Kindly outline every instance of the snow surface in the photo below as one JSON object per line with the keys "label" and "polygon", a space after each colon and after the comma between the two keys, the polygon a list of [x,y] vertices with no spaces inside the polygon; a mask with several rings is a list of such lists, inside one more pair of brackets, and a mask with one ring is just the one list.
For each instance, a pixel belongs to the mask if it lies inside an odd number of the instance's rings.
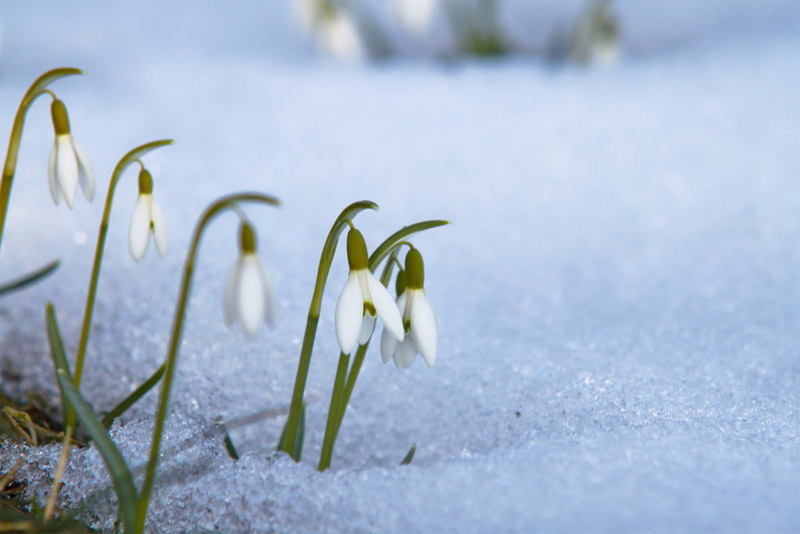
{"label": "snow surface", "polygon": [[[800,9],[796,3],[683,2],[674,10],[632,2],[619,4],[630,55],[614,70],[551,69],[530,58],[445,64],[423,59],[367,67],[322,62],[292,25],[287,4],[134,4],[4,1],[0,6],[2,42],[0,123],[9,131],[17,103],[32,80],[47,68],[73,64],[89,73],[52,86],[68,107],[75,137],[93,160],[99,197],[90,205],[79,195],[74,212],[52,206],[46,186],[46,159],[53,137],[46,103],[40,101],[28,114],[0,259],[0,280],[9,280],[58,256],[64,263],[52,278],[0,302],[0,348],[3,388],[11,394],[39,391],[57,405],[58,395],[45,340],[44,303],[53,300],[70,355],[75,353],[96,235],[109,176],[119,157],[138,144],[169,136],[178,142],[146,157],[169,228],[169,253],[162,260],[152,247],[139,265],[127,251],[128,221],[136,199],[136,172],[128,171],[120,183],[112,213],[82,391],[99,412],[112,406],[154,371],[165,356],[181,267],[195,219],[210,201],[232,191],[260,189],[283,199],[282,208],[246,208],[259,230],[261,256],[274,274],[281,304],[277,327],[252,341],[223,327],[221,297],[225,275],[236,260],[236,216],[226,214],[207,231],[201,248],[149,523],[155,531],[487,532],[492,531],[800,531]],[[329,473],[315,472],[337,357],[332,311],[347,270],[344,256],[337,256],[326,292],[309,382],[306,450],[301,465],[273,452],[288,405],[319,253],[330,224],[345,204],[362,199],[376,200],[382,209],[355,219],[371,247],[404,224],[437,217],[454,221],[414,239],[426,258],[426,291],[439,317],[439,354],[433,370],[418,361],[407,371],[383,364],[372,346],[348,409]],[[116,502],[99,453],[94,447],[74,452],[58,504],[99,528],[112,529]],[[115,425],[112,435],[141,480],[155,408],[153,393]],[[3,444],[0,471],[25,454],[23,474],[39,499],[45,498],[60,449]],[[271,416],[231,432],[242,459],[228,458],[216,418],[230,421],[264,410]],[[410,467],[396,466],[414,442],[418,451]],[[517,2],[517,25],[531,7]],[[542,3],[552,21],[560,8]]]}

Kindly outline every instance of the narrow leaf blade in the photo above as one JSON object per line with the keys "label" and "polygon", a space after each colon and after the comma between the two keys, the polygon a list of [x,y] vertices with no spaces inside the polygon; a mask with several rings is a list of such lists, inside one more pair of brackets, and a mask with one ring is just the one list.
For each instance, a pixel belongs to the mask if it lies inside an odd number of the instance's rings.
{"label": "narrow leaf blade", "polygon": [[102,424],[107,430],[111,426],[114,420],[121,415],[154,387],[161,379],[166,369],[166,364],[162,364],[151,377],[149,377],[146,381],[102,418]]}
{"label": "narrow leaf blade", "polygon": [[[55,315],[54,308],[51,302],[48,302],[46,306],[46,325],[48,342],[57,378],[59,370],[64,371],[71,380],[72,377],[66,357],[62,339]],[[62,389],[61,396],[63,419],[63,423],[66,428],[67,425],[69,407],[69,403]]]}
{"label": "narrow leaf blade", "polygon": [[127,532],[135,532],[138,496],[131,473],[121,453],[110,437],[91,407],[75,387],[69,374],[64,369],[59,369],[57,373],[58,382],[62,392],[67,398],[75,412],[79,421],[97,446],[104,460],[110,475],[118,498],[120,511]]}
{"label": "narrow leaf blade", "polygon": [[0,285],[0,296],[22,289],[46,277],[55,271],[60,266],[60,259],[57,259],[38,269],[21,277],[16,280]]}
{"label": "narrow leaf blade", "polygon": [[401,462],[400,465],[407,465],[411,463],[415,454],[416,448],[416,444],[413,444],[404,458]]}

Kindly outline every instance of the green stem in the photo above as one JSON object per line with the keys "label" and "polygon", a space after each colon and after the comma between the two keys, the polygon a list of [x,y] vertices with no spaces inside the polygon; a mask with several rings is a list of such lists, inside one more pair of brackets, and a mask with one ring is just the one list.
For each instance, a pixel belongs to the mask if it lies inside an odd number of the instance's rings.
{"label": "green stem", "polygon": [[[338,411],[336,419],[333,422],[333,427],[331,430],[332,437],[331,452],[337,436],[347,407],[369,345],[369,339],[366,344],[359,346],[351,368],[347,376],[344,390],[342,394],[341,407]],[[381,275],[380,280],[383,285],[387,286],[390,279],[395,264],[392,260],[396,258],[402,243],[399,243],[391,252],[388,260]],[[326,426],[326,437],[328,434],[328,429]],[[328,424],[331,425],[330,418]]]}
{"label": "green stem", "polygon": [[320,259],[314,291],[309,311],[305,333],[299,361],[289,414],[286,427],[286,438],[281,449],[291,455],[294,448],[303,401],[303,396],[307,379],[316,331],[320,313],[323,293],[332,261],[340,234],[347,227],[348,223],[356,214],[365,209],[378,209],[377,204],[369,201],[360,201],[352,204],[343,210],[333,225],[327,237]]}
{"label": "green stem", "polygon": [[45,88],[50,84],[60,78],[71,75],[84,74],[80,69],[72,68],[57,68],[43,74],[35,80],[23,97],[16,114],[12,129],[0,187],[0,244],[1,244],[12,185],[25,118],[29,108],[36,99],[46,92]]}
{"label": "green stem", "polygon": [[111,207],[115,190],[123,171],[131,164],[147,153],[157,148],[174,143],[172,140],[161,140],[148,143],[135,148],[127,153],[118,163],[113,172],[106,198],[105,206],[99,230],[94,260],[84,313],[82,328],[73,379],[75,387],[79,390],[93,312],[98,283],[100,269],[108,228]]}
{"label": "green stem", "polygon": [[181,342],[183,327],[192,281],[195,261],[202,233],[213,218],[224,210],[229,209],[241,202],[259,202],[277,206],[280,202],[274,197],[258,193],[242,193],[225,196],[212,203],[204,212],[196,225],[184,268],[180,291],[173,324],[163,384],[160,395],[150,454],[138,507],[136,532],[144,532],[145,521],[150,495],[154,481],[169,397],[177,362],[178,350]]}
{"label": "green stem", "polygon": [[340,356],[329,407],[328,418],[320,458],[319,467],[319,471],[324,471],[330,466],[335,438],[335,432],[338,428],[337,422],[339,419],[339,415],[343,410],[342,402],[343,398],[343,389],[347,373],[349,362],[349,355],[340,352]]}

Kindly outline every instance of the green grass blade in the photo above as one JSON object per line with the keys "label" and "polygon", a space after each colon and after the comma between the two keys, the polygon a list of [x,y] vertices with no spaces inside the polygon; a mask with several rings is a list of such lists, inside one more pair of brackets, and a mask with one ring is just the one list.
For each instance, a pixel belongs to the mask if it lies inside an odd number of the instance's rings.
{"label": "green grass blade", "polygon": [[126,532],[134,532],[135,527],[138,502],[138,496],[131,473],[122,455],[108,434],[106,430],[90,406],[75,387],[69,374],[64,369],[58,369],[57,376],[59,385],[75,412],[79,421],[99,449],[113,482],[114,488],[118,498],[120,511]]}
{"label": "green grass blade", "polygon": [[441,220],[430,220],[413,224],[402,228],[390,236],[374,250],[369,259],[369,267],[373,272],[381,262],[393,249],[397,244],[413,234],[422,231],[449,224],[449,221]]}
{"label": "green grass blade", "polygon": [[226,449],[230,457],[238,461],[240,457],[236,449],[228,432],[226,430],[224,442]]}
{"label": "green grass blade", "polygon": [[115,418],[120,416],[143,396],[153,388],[161,379],[166,369],[166,364],[162,364],[151,377],[132,393],[117,405],[107,414],[102,419],[102,424],[107,430],[111,426]]}
{"label": "green grass blade", "polygon": [[[58,378],[58,371],[63,370],[72,379],[62,340],[56,319],[52,303],[48,302],[46,306],[46,325],[48,341],[56,375]],[[61,396],[63,419],[63,423],[66,428],[67,425],[69,406],[70,406],[62,389]]]}
{"label": "green grass blade", "polygon": [[400,465],[406,465],[410,464],[415,454],[416,449],[416,445],[414,443],[409,450],[407,454],[401,462]]}
{"label": "green grass blade", "polygon": [[58,268],[60,264],[60,259],[53,261],[33,272],[24,275],[18,279],[7,283],[0,286],[0,296],[22,289],[48,276]]}

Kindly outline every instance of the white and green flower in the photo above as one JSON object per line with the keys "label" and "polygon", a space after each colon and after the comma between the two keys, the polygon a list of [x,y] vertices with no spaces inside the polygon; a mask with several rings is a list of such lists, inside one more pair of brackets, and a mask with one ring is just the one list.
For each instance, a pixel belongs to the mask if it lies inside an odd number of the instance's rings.
{"label": "white and green flower", "polygon": [[262,323],[266,322],[270,326],[274,325],[277,308],[277,301],[272,280],[270,275],[261,262],[256,252],[256,239],[254,230],[249,223],[243,222],[240,229],[240,255],[236,264],[228,276],[224,293],[223,306],[226,326],[231,327],[234,322],[240,322],[243,330],[248,337],[253,337],[258,331]]}
{"label": "white and green flower", "polygon": [[403,339],[403,326],[400,314],[389,292],[375,277],[368,267],[368,261],[366,245],[360,232],[354,228],[349,231],[347,239],[348,258],[350,269],[349,277],[338,299],[335,314],[335,327],[337,340],[343,354],[351,354],[359,344],[365,344],[371,336],[377,316],[381,319],[385,327],[398,341]]}
{"label": "white and green flower", "polygon": [[413,247],[406,256],[406,269],[398,275],[398,281],[403,276],[406,288],[402,289],[402,283],[398,283],[398,289],[397,308],[402,311],[402,318],[405,334],[404,339],[400,340],[392,333],[384,330],[381,340],[381,352],[384,364],[393,358],[397,367],[409,367],[413,362],[417,353],[421,354],[429,368],[435,364],[438,339],[438,331],[434,313],[423,289],[424,277],[424,266],[421,254]]}
{"label": "white and green flower", "polygon": [[88,159],[78,143],[72,137],[66,108],[62,100],[54,99],[51,106],[51,113],[56,137],[49,158],[48,170],[49,186],[52,198],[57,206],[63,198],[69,208],[73,206],[77,190],[79,184],[87,200],[91,201],[95,191],[95,183],[91,166]]}
{"label": "white and green flower", "polygon": [[162,211],[152,196],[153,183],[151,174],[144,167],[139,173],[139,196],[133,212],[129,228],[129,249],[134,260],[138,262],[143,258],[149,243],[150,234],[152,233],[156,248],[161,256],[165,255],[166,247],[166,228]]}

